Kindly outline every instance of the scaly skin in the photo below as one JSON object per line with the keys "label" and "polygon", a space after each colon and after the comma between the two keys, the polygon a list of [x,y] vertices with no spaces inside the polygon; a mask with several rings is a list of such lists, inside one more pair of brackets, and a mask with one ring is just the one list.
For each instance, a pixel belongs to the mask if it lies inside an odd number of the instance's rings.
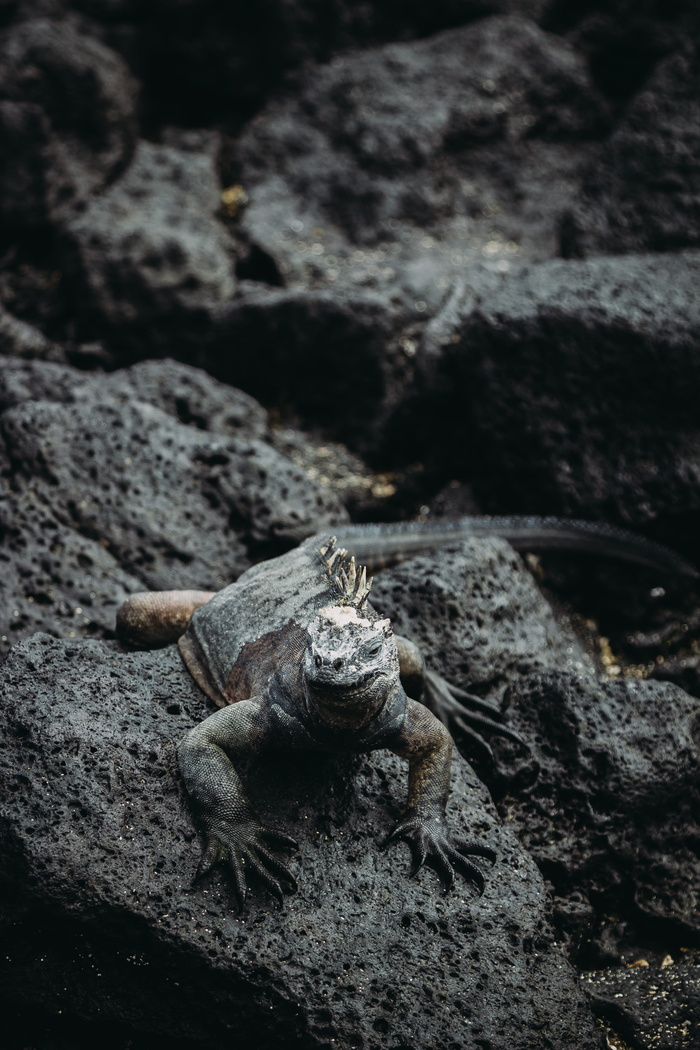
{"label": "scaly skin", "polygon": [[[120,633],[129,643],[151,648],[178,639],[185,663],[202,689],[221,709],[192,730],[181,743],[177,752],[183,778],[205,841],[198,876],[222,860],[229,867],[240,907],[244,905],[251,871],[278,899],[295,888],[294,878],[278,855],[279,848],[296,846],[290,835],[262,824],[244,793],[235,765],[237,758],[270,750],[364,752],[386,747],[409,762],[409,788],[405,810],[387,841],[403,838],[412,849],[414,874],[426,863],[435,868],[448,889],[457,870],[483,890],[484,873],[471,857],[495,858],[492,849],[479,843],[451,844],[445,818],[453,742],[445,724],[454,725],[490,754],[483,732],[520,739],[505,726],[497,708],[453,686],[425,668],[423,656],[411,641],[393,636],[389,622],[378,617],[367,600],[370,585],[333,541],[318,535],[285,555],[254,567],[218,594],[192,591],[149,593],[132,596],[117,615]],[[618,556],[697,579],[697,571],[668,549],[609,526],[555,519],[469,518],[454,522],[415,523],[407,526],[343,526],[338,532],[374,566],[392,564],[408,555],[477,535],[502,535],[521,548],[565,547]]]}
{"label": "scaly skin", "polygon": [[[388,841],[400,837],[408,842],[414,858],[414,872],[427,863],[436,869],[447,888],[453,884],[455,868],[483,889],[484,872],[468,857],[472,854],[493,859],[493,852],[482,844],[468,843],[457,846],[450,842],[445,816],[453,740],[444,725],[423,705],[408,698],[401,684],[399,654],[389,621],[380,619],[364,599],[353,593],[353,585],[339,587],[328,575],[326,562],[315,545],[307,546],[307,567],[321,579],[323,589],[311,604],[314,613],[303,626],[298,620],[272,631],[276,653],[282,655],[277,671],[258,680],[261,691],[249,699],[236,700],[195,727],[181,743],[178,752],[180,766],[193,808],[204,835],[205,847],[198,874],[203,874],[221,860],[229,866],[240,908],[245,900],[250,871],[278,898],[295,887],[293,877],[277,853],[277,847],[294,845],[287,835],[262,823],[244,792],[235,767],[238,757],[270,751],[365,752],[386,747],[409,761],[409,791],[405,810]],[[239,657],[266,660],[267,645],[243,644],[226,681],[240,682]],[[343,559],[334,566],[342,571]]]}

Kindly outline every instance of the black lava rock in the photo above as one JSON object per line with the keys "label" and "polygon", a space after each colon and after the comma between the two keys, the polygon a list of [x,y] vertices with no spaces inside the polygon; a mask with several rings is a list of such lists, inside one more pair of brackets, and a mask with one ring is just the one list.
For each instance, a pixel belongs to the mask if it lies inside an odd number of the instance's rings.
{"label": "black lava rock", "polygon": [[225,228],[215,215],[220,205],[220,189],[212,155],[141,142],[127,171],[82,212],[65,223],[65,268],[78,293],[83,318],[102,334],[111,333],[116,354],[137,357],[173,351],[191,339],[202,338],[213,311],[232,296],[235,285],[232,250]]}
{"label": "black lava rock", "polygon": [[372,601],[385,615],[390,616],[397,632],[413,638],[427,655],[431,666],[457,685],[499,702],[507,685],[534,671],[567,666],[573,671],[593,673],[593,664],[567,625],[558,623],[552,610],[519,557],[504,540],[467,540],[451,549],[416,557],[379,575],[373,583]]}
{"label": "black lava rock", "polygon": [[189,1037],[211,1047],[229,1046],[234,1033],[241,1044],[265,1047],[389,1047],[414,1045],[417,1035],[429,1047],[536,1047],[596,1049],[600,1042],[572,972],[552,942],[542,884],[531,862],[499,824],[483,789],[465,764],[456,763],[448,815],[455,834],[488,839],[499,855],[481,899],[465,882],[444,897],[430,872],[411,882],[402,847],[379,851],[376,840],[389,831],[405,793],[405,772],[397,758],[378,754],[357,760],[279,758],[249,772],[249,789],[263,815],[292,830],[300,841],[299,890],[279,912],[264,895],[254,894],[244,917],[233,912],[224,873],[191,888],[199,848],[177,776],[173,744],[207,709],[174,648],[155,654],[121,655],[96,642],[70,644],[38,635],[15,649],[4,669],[0,779],[3,794],[0,922],[3,931],[2,984],[7,995],[173,1037]]}
{"label": "black lava rock", "polygon": [[684,965],[681,957],[678,966],[669,955],[664,966],[631,964],[629,968],[611,969],[589,974],[584,980],[584,987],[597,1014],[635,1050],[643,1050],[655,1046],[669,1050],[692,1050],[700,1044],[700,970],[695,959]]}
{"label": "black lava rock", "polygon": [[610,914],[666,920],[667,927],[692,938],[698,932],[700,874],[695,844],[698,833],[698,740],[700,701],[672,684],[631,679],[605,680],[563,672],[550,672],[525,678],[508,691],[510,720],[530,746],[530,755],[516,754],[509,743],[497,742],[501,774],[496,790],[502,811],[508,813],[537,863],[560,895],[579,890]]}
{"label": "black lava rock", "polygon": [[[478,442],[478,454],[468,456],[480,496],[494,509],[547,512],[571,516],[596,516],[634,524],[661,517],[671,519],[700,511],[700,409],[696,393],[700,380],[695,349],[700,331],[697,291],[700,256],[692,251],[675,254],[601,258],[580,262],[553,261],[526,270],[464,318],[448,351],[457,396],[448,425],[457,450]],[[470,398],[472,429],[458,429],[466,398]]]}
{"label": "black lava rock", "polygon": [[215,335],[197,359],[215,376],[250,391],[265,403],[289,410],[291,405],[309,427],[322,427],[324,432],[366,452],[373,448],[385,417],[401,396],[411,376],[404,355],[396,348],[397,311],[373,294],[350,298],[331,291],[295,290],[263,290],[252,288],[218,313]]}
{"label": "black lava rock", "polygon": [[521,250],[534,258],[551,255],[558,215],[563,210],[588,139],[605,127],[605,105],[589,81],[584,65],[567,45],[518,16],[491,18],[414,43],[392,45],[344,57],[310,71],[294,97],[272,104],[244,132],[235,146],[235,170],[250,199],[240,227],[276,264],[277,271],[288,282],[381,291],[402,301],[414,316],[434,309],[457,274],[487,265],[506,273]]}
{"label": "black lava rock", "polygon": [[31,227],[55,222],[77,208],[86,206],[92,194],[100,191],[129,161],[135,145],[136,125],[136,85],[121,57],[78,26],[72,19],[34,18],[12,25],[0,35],[0,216],[5,226]]}
{"label": "black lava rock", "polygon": [[[0,378],[0,429],[5,445],[11,489],[0,506],[4,541],[0,556],[6,567],[1,584],[4,613],[1,634],[3,648],[37,628],[69,636],[88,634],[112,635],[115,607],[133,590],[180,587],[218,590],[251,564],[251,559],[282,551],[325,525],[345,520],[348,514],[327,486],[322,486],[264,441],[265,414],[248,396],[229,390],[193,369],[167,362],[144,363],[101,380],[48,362],[11,362]],[[205,418],[213,429],[208,433],[194,425]]]}
{"label": "black lava rock", "polygon": [[567,255],[578,255],[600,252],[665,251],[700,246],[700,61],[697,42],[691,39],[682,48],[663,60],[625,112],[619,123],[584,177],[580,199],[563,217],[561,231],[562,250]]}

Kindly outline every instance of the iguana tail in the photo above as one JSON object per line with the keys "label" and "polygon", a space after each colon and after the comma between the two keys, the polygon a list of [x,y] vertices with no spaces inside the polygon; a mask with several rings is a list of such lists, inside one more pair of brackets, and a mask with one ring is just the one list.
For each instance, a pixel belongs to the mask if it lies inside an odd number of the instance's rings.
{"label": "iguana tail", "polygon": [[335,529],[338,545],[347,548],[371,573],[400,562],[415,554],[441,548],[467,538],[495,536],[508,540],[516,550],[535,552],[557,550],[582,551],[635,563],[672,575],[700,580],[700,571],[671,549],[630,531],[607,524],[553,517],[515,516],[475,516],[460,518],[390,524],[340,525]]}
{"label": "iguana tail", "polygon": [[134,648],[153,649],[172,643],[184,634],[194,611],[212,598],[215,592],[208,592],[188,590],[139,592],[129,597],[117,610],[116,625],[118,638]]}

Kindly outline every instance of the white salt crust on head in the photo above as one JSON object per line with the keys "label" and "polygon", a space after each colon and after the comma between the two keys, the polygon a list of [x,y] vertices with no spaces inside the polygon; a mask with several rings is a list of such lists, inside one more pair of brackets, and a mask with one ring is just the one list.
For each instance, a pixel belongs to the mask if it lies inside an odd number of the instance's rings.
{"label": "white salt crust on head", "polygon": [[351,624],[381,632],[385,632],[390,629],[391,623],[389,619],[385,619],[372,622],[365,617],[361,617],[355,607],[350,605],[341,605],[339,606],[329,606],[321,609],[318,615],[319,619],[324,619],[339,627]]}

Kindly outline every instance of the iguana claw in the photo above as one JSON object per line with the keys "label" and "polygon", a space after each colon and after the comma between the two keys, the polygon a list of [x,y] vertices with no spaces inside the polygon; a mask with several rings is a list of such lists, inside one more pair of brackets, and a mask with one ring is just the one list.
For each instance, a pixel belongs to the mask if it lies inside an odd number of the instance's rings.
{"label": "iguana claw", "polygon": [[456,869],[465,877],[476,884],[481,897],[485,884],[485,876],[480,867],[471,860],[467,854],[483,857],[491,861],[495,860],[496,854],[492,849],[476,842],[468,842],[455,846],[448,839],[443,821],[437,818],[421,816],[407,811],[394,829],[383,842],[384,846],[401,838],[408,843],[412,856],[411,875],[415,876],[426,863],[438,873],[446,892],[453,887]]}
{"label": "iguana claw", "polygon": [[228,827],[218,820],[216,828],[207,831],[204,851],[195,877],[195,881],[207,874],[218,862],[226,862],[232,877],[239,911],[243,910],[246,900],[250,871],[254,872],[258,879],[278,901],[281,907],[284,894],[294,892],[297,887],[295,878],[286,866],[275,854],[270,847],[298,848],[296,841],[285,833],[267,826],[256,820],[251,820]]}
{"label": "iguana claw", "polygon": [[524,741],[516,732],[504,723],[504,715],[496,706],[451,684],[434,672],[426,668],[424,672],[424,696],[423,701],[454,734],[454,727],[470,742],[474,743],[495,762],[493,752],[482,732],[507,738],[525,747]]}

